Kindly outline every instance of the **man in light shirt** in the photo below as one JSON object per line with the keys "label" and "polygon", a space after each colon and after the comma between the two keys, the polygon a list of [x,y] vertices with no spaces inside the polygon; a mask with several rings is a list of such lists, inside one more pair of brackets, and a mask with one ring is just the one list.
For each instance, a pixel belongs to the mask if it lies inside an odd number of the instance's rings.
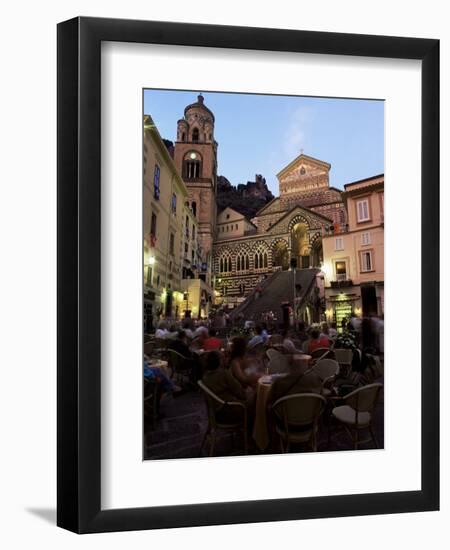
{"label": "man in light shirt", "polygon": [[155,337],[158,338],[164,339],[166,338],[168,334],[168,329],[167,331],[166,325],[162,320],[159,324],[157,329],[155,333]]}

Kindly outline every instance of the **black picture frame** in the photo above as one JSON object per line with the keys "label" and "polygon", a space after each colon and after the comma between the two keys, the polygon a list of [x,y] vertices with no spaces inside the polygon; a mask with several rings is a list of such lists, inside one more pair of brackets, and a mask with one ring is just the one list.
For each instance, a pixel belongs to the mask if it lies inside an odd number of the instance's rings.
{"label": "black picture frame", "polygon": [[[57,525],[78,533],[85,533],[256,522],[439,510],[439,40],[256,28],[78,17],[58,24],[58,107],[58,303],[57,500]],[[100,52],[102,41],[128,42],[375,57],[422,60],[422,198],[422,283],[421,306],[422,313],[421,402],[421,491],[416,491],[231,502],[105,510],[101,510],[101,421],[100,412],[101,374],[100,363],[101,309],[100,158],[101,67]]]}

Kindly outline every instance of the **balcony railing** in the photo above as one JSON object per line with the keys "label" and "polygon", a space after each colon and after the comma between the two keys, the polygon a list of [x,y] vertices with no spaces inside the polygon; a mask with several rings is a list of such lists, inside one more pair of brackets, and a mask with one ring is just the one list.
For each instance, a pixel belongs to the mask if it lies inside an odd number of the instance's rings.
{"label": "balcony railing", "polygon": [[349,229],[349,225],[347,224],[340,224],[336,223],[330,226],[326,226],[324,230],[325,231],[325,235],[337,235],[341,234],[348,233]]}
{"label": "balcony railing", "polygon": [[340,279],[333,281],[330,282],[331,286],[331,288],[343,288],[352,286],[353,284],[352,280],[346,278],[344,279]]}

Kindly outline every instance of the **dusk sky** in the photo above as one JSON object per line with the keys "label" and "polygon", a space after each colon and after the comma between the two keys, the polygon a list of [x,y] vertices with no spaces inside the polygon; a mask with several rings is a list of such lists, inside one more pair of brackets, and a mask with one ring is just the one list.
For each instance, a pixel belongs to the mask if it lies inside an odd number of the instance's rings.
{"label": "dusk sky", "polygon": [[[330,185],[341,188],[344,184],[384,172],[384,102],[375,100],[339,99],[204,92],[204,104],[215,114],[215,138],[218,143],[218,175],[223,175],[234,185],[254,180],[255,174],[263,174],[273,195],[278,195],[278,181],[275,175],[303,151],[305,154],[330,163]],[[177,120],[183,117],[185,106],[196,101],[198,91],[187,92],[152,90],[144,90],[144,114],[151,115],[162,137],[174,141],[176,136]]]}

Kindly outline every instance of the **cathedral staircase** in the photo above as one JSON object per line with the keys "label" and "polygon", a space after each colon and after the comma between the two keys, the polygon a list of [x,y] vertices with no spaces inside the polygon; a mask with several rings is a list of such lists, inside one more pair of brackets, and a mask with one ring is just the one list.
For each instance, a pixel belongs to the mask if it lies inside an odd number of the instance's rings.
{"label": "cathedral staircase", "polygon": [[[232,320],[236,320],[242,315],[244,319],[258,322],[262,320],[264,315],[272,311],[280,323],[282,319],[282,303],[287,302],[292,305],[294,293],[294,271],[279,271],[274,273],[260,283],[257,287],[238,307],[234,309],[230,315]],[[297,294],[297,303],[300,308],[304,305],[315,288],[316,276],[320,271],[319,269],[300,269],[295,271],[295,285],[301,285],[301,289]]]}

